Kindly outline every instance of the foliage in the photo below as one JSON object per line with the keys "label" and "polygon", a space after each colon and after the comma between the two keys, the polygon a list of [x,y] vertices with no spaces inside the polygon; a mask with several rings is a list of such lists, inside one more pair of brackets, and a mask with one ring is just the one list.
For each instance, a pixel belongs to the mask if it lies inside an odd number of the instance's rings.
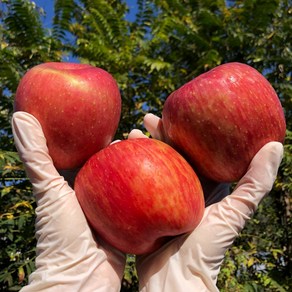
{"label": "foliage", "polygon": [[0,153],[1,166],[0,199],[1,208],[0,219],[0,246],[1,244],[0,261],[1,270],[0,277],[0,291],[18,291],[21,286],[27,283],[27,276],[34,270],[35,248],[36,243],[34,233],[34,227],[35,216],[34,211],[35,207],[35,201],[31,194],[31,187],[29,182],[26,178],[21,164],[15,153],[4,152],[6,153]]}
{"label": "foliage", "polygon": [[36,243],[34,235],[35,207],[35,201],[32,195],[30,182],[27,180],[25,172],[14,147],[10,122],[13,106],[14,95],[21,76],[30,68],[38,64],[49,60],[60,61],[63,53],[61,43],[58,39],[52,38],[48,32],[43,28],[40,16],[43,12],[36,7],[34,3],[29,1],[13,0],[9,1],[2,1],[0,13],[0,43],[1,47],[0,54],[0,126],[0,173],[1,177],[0,184],[0,244],[1,248],[0,257],[0,291],[18,291],[20,287],[27,283],[29,274],[34,270],[35,248]]}
{"label": "foliage", "polygon": [[[22,75],[32,66],[47,61],[62,61],[69,55],[80,61],[104,68],[116,78],[121,90],[123,102],[123,111],[117,138],[125,138],[132,128],[143,128],[143,117],[146,112],[152,112],[160,116],[164,101],[173,90],[200,74],[222,63],[237,61],[247,63],[259,70],[274,86],[284,107],[288,129],[285,144],[285,154],[273,191],[263,201],[255,215],[248,223],[231,249],[227,253],[217,283],[221,291],[286,291],[291,285],[291,256],[292,252],[291,237],[292,152],[292,89],[291,80],[292,70],[291,35],[292,9],[290,0],[236,0],[232,1],[190,0],[137,0],[135,21],[130,22],[126,17],[129,8],[123,0],[79,0],[56,0],[52,29],[45,28],[41,22],[46,13],[31,0],[5,0],[0,3],[0,95],[0,170],[1,174],[0,189],[1,194],[0,225],[0,291],[14,291],[27,283],[27,277],[33,269],[35,244],[33,223],[35,204],[30,185],[14,148],[10,123],[13,106],[13,100],[17,85]],[[137,291],[138,280],[134,266],[135,258],[129,255],[122,290]]]}
{"label": "foliage", "polygon": [[135,267],[136,261],[136,259],[134,255],[128,255],[127,257],[124,275],[124,277],[122,281],[121,292],[132,291],[138,291],[138,286],[139,284],[137,272]]}

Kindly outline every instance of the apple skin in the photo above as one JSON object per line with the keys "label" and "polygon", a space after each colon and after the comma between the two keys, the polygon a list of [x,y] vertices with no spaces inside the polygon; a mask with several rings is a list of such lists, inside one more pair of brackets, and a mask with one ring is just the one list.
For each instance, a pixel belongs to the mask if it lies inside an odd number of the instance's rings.
{"label": "apple skin", "polygon": [[104,240],[123,252],[133,254],[145,254],[155,251],[172,237],[192,231],[199,223],[203,215],[204,207],[204,198],[200,182],[195,172],[183,157],[170,146],[160,141],[146,138],[123,140],[123,141],[112,144],[91,157],[81,169],[76,177],[74,189],[80,204],[93,230]]}
{"label": "apple skin", "polygon": [[36,66],[31,69],[24,75],[19,84],[16,93],[14,105],[14,110],[28,112],[37,118],[43,129],[46,138],[50,156],[52,157],[54,164],[57,169],[74,169],[82,166],[91,155],[110,144],[116,132],[120,118],[121,112],[121,98],[119,89],[117,83],[109,73],[102,69],[86,64],[82,64],[62,62],[48,62]]}
{"label": "apple skin", "polygon": [[168,96],[164,105],[162,113],[162,125],[167,141],[189,161],[196,170],[198,174],[202,174],[212,180],[219,182],[233,182],[239,180],[245,173],[252,159],[261,147],[271,141],[284,142],[286,127],[284,113],[279,98],[270,83],[255,69],[248,65],[241,63],[233,62],[221,65],[195,78],[178,89]]}

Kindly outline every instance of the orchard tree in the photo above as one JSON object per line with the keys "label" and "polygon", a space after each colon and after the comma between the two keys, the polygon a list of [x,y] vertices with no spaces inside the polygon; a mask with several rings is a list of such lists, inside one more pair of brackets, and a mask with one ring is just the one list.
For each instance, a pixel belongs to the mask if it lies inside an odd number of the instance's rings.
{"label": "orchard tree", "polygon": [[[123,103],[122,116],[117,138],[124,139],[132,128],[143,128],[143,115],[150,112],[160,115],[165,100],[171,92],[196,76],[222,63],[237,61],[249,64],[265,75],[275,88],[284,107],[288,129],[285,144],[285,154],[274,189],[268,197],[264,199],[254,217],[248,223],[234,244],[227,252],[218,280],[218,286],[221,291],[286,291],[291,283],[291,241],[292,147],[292,89],[291,80],[292,70],[291,35],[292,9],[290,0],[217,1],[205,0],[187,0],[183,1],[163,0],[137,0],[135,21],[129,21],[126,16],[130,8],[125,1],[111,0],[56,0],[52,29],[45,29],[41,20],[45,14],[42,8],[27,0],[2,1],[0,17],[1,40],[0,65],[1,102],[0,107],[1,134],[0,151],[1,190],[0,263],[0,286],[4,291],[15,290],[27,283],[28,275],[34,268],[35,246],[33,220],[35,204],[31,189],[13,145],[10,122],[14,94],[21,76],[32,66],[47,61],[60,61],[69,55],[80,61],[103,68],[114,76],[120,87]],[[137,291],[137,277],[134,265],[135,258],[129,254],[123,290]]]}

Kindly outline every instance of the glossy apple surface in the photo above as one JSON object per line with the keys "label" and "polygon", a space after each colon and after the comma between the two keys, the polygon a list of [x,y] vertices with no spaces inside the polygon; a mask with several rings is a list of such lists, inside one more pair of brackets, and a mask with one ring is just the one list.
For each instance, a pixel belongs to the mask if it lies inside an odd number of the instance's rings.
{"label": "glossy apple surface", "polygon": [[174,236],[192,231],[199,223],[203,215],[204,205],[204,199],[201,185],[193,169],[180,154],[168,145],[158,140],[143,138],[126,140],[112,144],[91,157],[78,173],[75,183],[75,192],[82,208],[90,224],[99,236],[123,252],[134,254],[142,254],[154,251]]}
{"label": "glossy apple surface", "polygon": [[30,113],[38,119],[43,129],[47,142],[50,155],[57,169],[71,169],[79,167],[84,164],[87,159],[96,152],[110,144],[114,136],[117,129],[121,113],[121,101],[120,92],[116,82],[110,74],[102,69],[85,64],[81,64],[61,62],[53,62],[49,63],[44,63],[34,67],[27,72],[21,80],[17,89],[14,107],[14,111],[24,111]]}
{"label": "glossy apple surface", "polygon": [[272,141],[284,142],[286,125],[283,110],[276,92],[268,81],[256,70],[248,65],[240,63],[228,63],[216,67],[185,84],[170,95],[165,102],[162,114],[162,122],[166,136],[175,148],[186,157],[196,169],[206,177],[219,182],[231,182],[236,181],[244,175],[251,160],[258,150],[266,143]]}

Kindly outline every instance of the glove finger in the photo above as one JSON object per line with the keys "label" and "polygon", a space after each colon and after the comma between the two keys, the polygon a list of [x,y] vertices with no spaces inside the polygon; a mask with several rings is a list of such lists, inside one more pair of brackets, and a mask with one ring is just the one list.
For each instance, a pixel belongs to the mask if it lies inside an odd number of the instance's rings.
{"label": "glove finger", "polygon": [[122,141],[119,139],[113,141],[109,144],[111,145]]}
{"label": "glove finger", "polygon": [[158,117],[153,114],[149,113],[150,114],[146,114],[144,118],[144,125],[147,130],[151,135],[154,139],[165,141],[163,131],[162,120]]}
{"label": "glove finger", "polygon": [[228,196],[217,205],[218,211],[222,216],[225,216],[226,223],[237,233],[241,231],[244,226],[246,221],[253,215],[262,199],[270,192],[272,188],[277,175],[278,169],[283,156],[283,145],[278,142],[271,142],[263,146],[253,159],[245,175],[238,183],[232,194]]}
{"label": "glove finger", "polygon": [[44,136],[40,123],[30,114],[22,112],[17,112],[13,114],[12,121],[12,126],[15,144],[21,159],[24,164],[26,172],[33,186],[34,193],[39,204],[50,204],[52,200],[56,200],[62,196],[63,196],[74,191],[71,188],[62,176],[61,177],[53,164],[51,157],[49,155],[45,137]]}
{"label": "glove finger", "polygon": [[134,129],[129,133],[128,138],[129,139],[144,138],[148,138],[142,131],[137,129]]}

